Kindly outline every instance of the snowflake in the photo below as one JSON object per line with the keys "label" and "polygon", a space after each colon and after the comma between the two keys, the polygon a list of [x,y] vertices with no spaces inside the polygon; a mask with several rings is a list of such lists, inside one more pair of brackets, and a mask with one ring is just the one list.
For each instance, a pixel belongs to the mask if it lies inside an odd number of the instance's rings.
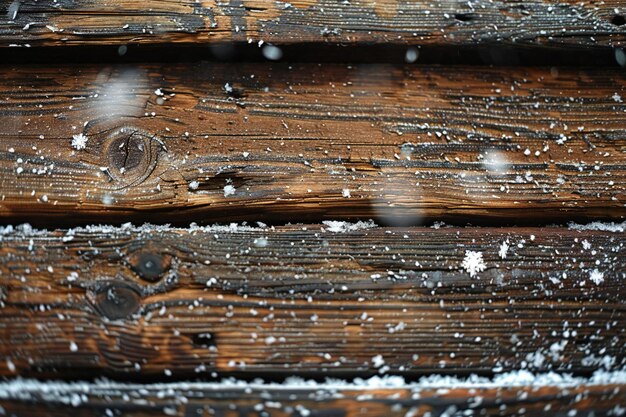
{"label": "snowflake", "polygon": [[227,185],[223,188],[224,196],[227,197],[231,195],[234,195],[236,191],[235,187],[231,185]]}
{"label": "snowflake", "polygon": [[594,269],[594,270],[590,272],[590,280],[596,284],[597,285],[601,284],[604,280],[604,274],[597,269]]}
{"label": "snowflake", "polygon": [[486,269],[481,252],[471,251],[467,250],[465,254],[465,257],[461,265],[471,277],[477,276],[478,273],[483,271]]}
{"label": "snowflake", "polygon": [[502,243],[499,250],[499,256],[503,259],[505,259],[507,255],[509,247],[509,242],[508,240],[504,242],[502,242]]}
{"label": "snowflake", "polygon": [[372,357],[372,364],[375,368],[379,368],[383,366],[385,363],[385,361],[381,354],[375,355],[377,356]]}
{"label": "snowflake", "polygon": [[85,149],[88,139],[83,133],[79,133],[79,134],[73,136],[71,143],[71,145],[74,149],[79,150]]}

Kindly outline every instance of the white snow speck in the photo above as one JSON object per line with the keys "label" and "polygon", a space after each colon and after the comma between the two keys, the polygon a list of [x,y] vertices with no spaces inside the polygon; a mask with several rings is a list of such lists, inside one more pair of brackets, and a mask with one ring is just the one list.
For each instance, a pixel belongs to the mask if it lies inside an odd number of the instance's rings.
{"label": "white snow speck", "polygon": [[467,250],[465,254],[465,257],[461,265],[471,277],[475,277],[480,272],[484,271],[487,268],[483,261],[482,252],[472,251]]}
{"label": "white snow speck", "polygon": [[72,341],[71,340],[69,348],[70,348],[71,353],[72,352],[74,352],[78,351],[78,347],[76,343]]}
{"label": "white snow speck", "polygon": [[224,197],[227,197],[231,195],[234,195],[236,191],[236,189],[234,186],[230,185],[227,185],[223,187]]}
{"label": "white snow speck", "polygon": [[200,185],[199,182],[194,180],[195,181],[191,181],[188,186],[190,190],[194,190],[198,189],[199,185]]}
{"label": "white snow speck", "polygon": [[612,97],[615,102],[621,103],[622,101],[622,99],[620,95],[616,92]]}
{"label": "white snow speck", "polygon": [[375,368],[379,368],[383,366],[385,363],[385,361],[381,354],[372,357],[372,364]]}
{"label": "white snow speck", "polygon": [[80,133],[76,135],[73,135],[72,139],[71,144],[72,147],[77,150],[81,150],[86,148],[86,144],[88,140],[88,138],[82,133]]}
{"label": "white snow speck", "polygon": [[233,88],[232,87],[229,83],[225,83],[224,87],[224,91],[225,89],[226,93],[230,93],[233,92]]}
{"label": "white snow speck", "polygon": [[349,189],[348,190],[347,188],[342,190],[342,196],[345,198],[349,198],[351,197],[351,193]]}
{"label": "white snow speck", "polygon": [[15,372],[16,368],[14,364],[10,358],[8,356],[6,359],[7,368],[8,368],[10,372]]}
{"label": "white snow speck", "polygon": [[589,277],[592,282],[594,282],[594,284],[599,285],[603,282],[604,282],[604,273],[600,272],[598,269],[594,269],[594,270],[590,272],[590,276]]}

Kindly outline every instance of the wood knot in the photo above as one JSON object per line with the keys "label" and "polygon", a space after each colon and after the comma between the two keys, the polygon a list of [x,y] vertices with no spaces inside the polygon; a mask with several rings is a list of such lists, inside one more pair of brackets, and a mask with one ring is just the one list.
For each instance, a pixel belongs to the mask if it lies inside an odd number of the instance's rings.
{"label": "wood knot", "polygon": [[141,296],[136,290],[125,284],[116,282],[104,286],[97,291],[95,299],[96,306],[99,312],[110,320],[114,320],[123,319],[131,316],[139,310]]}
{"label": "wood knot", "polygon": [[155,252],[140,252],[138,253],[134,253],[129,256],[129,262],[132,270],[142,279],[151,282],[157,282],[170,267],[171,261],[171,256],[167,255],[163,255]]}
{"label": "wood knot", "polygon": [[134,127],[122,127],[113,131],[107,138],[104,153],[108,158],[107,172],[111,179],[122,183],[124,187],[135,185],[140,183],[150,176],[156,167],[158,160],[159,151],[165,149],[162,141],[152,134],[140,128]]}

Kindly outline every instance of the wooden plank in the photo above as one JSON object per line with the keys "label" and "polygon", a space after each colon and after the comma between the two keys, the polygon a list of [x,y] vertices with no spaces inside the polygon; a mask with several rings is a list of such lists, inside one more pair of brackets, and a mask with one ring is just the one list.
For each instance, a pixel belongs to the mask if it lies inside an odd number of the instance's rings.
{"label": "wooden plank", "polygon": [[40,383],[32,381],[8,381],[0,384],[3,409],[7,415],[24,416],[95,416],[112,415],[197,417],[212,416],[267,417],[271,416],[318,417],[396,416],[401,417],[451,415],[543,416],[548,411],[560,416],[575,412],[579,415],[614,416],[623,412],[626,401],[626,384],[553,384],[537,386],[504,386],[498,387],[461,383],[457,386],[446,383],[439,386],[435,384],[367,385],[343,383],[318,384],[306,383],[265,384],[255,383],[195,383],[131,385],[111,382],[66,384],[62,383]]}
{"label": "wooden plank", "polygon": [[624,45],[626,9],[622,0],[553,2],[545,0],[517,1],[462,2],[450,0],[434,2],[423,1],[370,0],[342,2],[331,0],[300,0],[291,2],[246,0],[183,2],[172,0],[149,0],[141,2],[134,0],[96,1],[18,0],[5,2],[0,14],[0,41],[2,46],[15,45],[51,46],[60,45],[197,43],[202,44],[237,41],[244,42],[262,41],[278,44],[315,42],[416,44],[421,45],[513,44],[588,47]]}
{"label": "wooden plank", "polygon": [[[525,68],[425,67],[318,65],[212,64],[170,65],[15,67],[0,68],[0,216],[4,221],[53,222],[119,222],[128,221],[179,222],[221,220],[319,221],[324,218],[372,218],[392,225],[415,223],[425,219],[463,221],[488,220],[542,222],[598,218],[621,218],[626,212],[626,158],[625,79],[623,71]],[[80,139],[87,138],[83,150]]]}
{"label": "wooden plank", "polygon": [[2,230],[0,261],[2,296],[0,323],[0,375],[37,377],[86,376],[177,378],[222,375],[370,375],[378,372],[417,375],[445,372],[485,374],[520,369],[542,372],[552,370],[587,374],[598,369],[617,369],[625,364],[626,294],[624,285],[626,225],[614,225],[615,234],[600,230],[579,231],[562,228],[379,228],[364,224],[331,223],[322,225],[299,225],[270,228],[235,225],[173,229],[165,227],[97,227],[46,232],[23,228]]}

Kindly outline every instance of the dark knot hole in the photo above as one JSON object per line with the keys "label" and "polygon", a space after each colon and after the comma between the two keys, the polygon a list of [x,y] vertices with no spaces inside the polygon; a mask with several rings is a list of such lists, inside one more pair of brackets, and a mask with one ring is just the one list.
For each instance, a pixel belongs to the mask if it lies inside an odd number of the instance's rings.
{"label": "dark knot hole", "polygon": [[616,26],[623,26],[625,23],[626,25],[626,17],[622,15],[616,14],[611,19],[611,23]]}

